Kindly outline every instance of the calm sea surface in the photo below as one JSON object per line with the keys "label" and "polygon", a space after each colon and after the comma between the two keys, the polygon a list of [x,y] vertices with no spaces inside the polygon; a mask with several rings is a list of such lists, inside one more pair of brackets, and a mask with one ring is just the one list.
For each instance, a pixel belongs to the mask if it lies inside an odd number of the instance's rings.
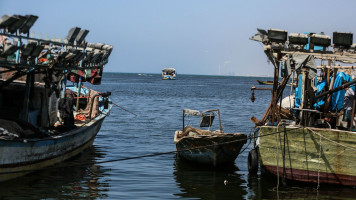
{"label": "calm sea surface", "polygon": [[255,95],[256,100],[253,104],[250,100],[251,92],[250,87],[257,84],[256,78],[248,77],[234,77],[179,75],[176,81],[167,81],[161,80],[160,75],[147,75],[112,73],[106,73],[101,85],[93,87],[101,92],[112,91],[112,101],[122,107],[138,115],[135,119],[131,114],[117,107],[113,108],[110,115],[105,120],[93,146],[78,156],[63,163],[57,165],[55,169],[44,170],[0,184],[0,199],[151,199],[284,199],[356,199],[356,188],[347,188],[335,186],[321,186],[319,191],[315,190],[316,186],[312,184],[288,183],[288,187],[276,190],[277,178],[266,173],[250,176],[247,170],[247,157],[250,146],[236,159],[235,165],[220,169],[214,169],[184,162],[176,158],[175,154],[171,154],[112,162],[109,161],[172,151],[176,150],[173,141],[174,131],[182,128],[182,110],[186,108],[203,110],[220,108],[224,132],[237,132],[249,134],[254,125],[248,119],[253,116],[261,118],[269,102],[271,95],[269,91],[257,91]]}

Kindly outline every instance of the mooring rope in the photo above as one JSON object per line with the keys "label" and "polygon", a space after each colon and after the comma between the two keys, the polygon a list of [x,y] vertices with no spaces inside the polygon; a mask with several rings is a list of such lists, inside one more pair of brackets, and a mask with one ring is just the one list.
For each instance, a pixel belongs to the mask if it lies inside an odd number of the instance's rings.
{"label": "mooring rope", "polygon": [[350,150],[356,151],[356,148],[355,148],[341,144],[337,142],[325,137],[309,128],[307,128],[308,130],[322,138],[326,140],[339,146],[341,146],[347,149],[352,149]]}
{"label": "mooring rope", "polygon": [[[99,164],[115,162],[130,160],[144,158],[150,157],[154,157],[164,155],[174,154],[180,152],[193,150],[211,147],[216,145],[214,144],[212,145],[206,145],[201,147],[197,147],[188,149],[171,151],[166,152],[156,153],[150,154],[124,158],[114,159],[103,161],[99,161],[95,162],[95,164]],[[0,172],[0,174],[24,173],[34,172],[34,171],[51,169],[55,169],[71,167],[75,167],[84,166],[89,164],[91,163],[87,163],[83,164],[72,164],[70,165],[57,167],[53,166],[46,167],[38,169],[28,170],[22,170],[7,172]],[[257,136],[253,136],[251,135],[249,136],[245,139],[239,139],[221,143],[219,143],[219,145],[233,143],[242,141],[255,139],[257,138],[266,137],[271,135],[281,133],[279,132],[271,132],[273,133],[269,133],[262,136],[261,135]],[[287,131],[290,131],[302,128],[304,127],[298,127]],[[242,153],[241,151],[239,154]]]}

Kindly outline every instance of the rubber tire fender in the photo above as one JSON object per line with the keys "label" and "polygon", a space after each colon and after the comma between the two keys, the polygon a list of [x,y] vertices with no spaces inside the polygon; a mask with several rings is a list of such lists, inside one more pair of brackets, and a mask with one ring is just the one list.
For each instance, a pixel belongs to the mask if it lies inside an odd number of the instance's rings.
{"label": "rubber tire fender", "polygon": [[258,168],[258,157],[257,150],[255,147],[253,150],[252,148],[248,155],[248,170],[250,174],[257,174]]}

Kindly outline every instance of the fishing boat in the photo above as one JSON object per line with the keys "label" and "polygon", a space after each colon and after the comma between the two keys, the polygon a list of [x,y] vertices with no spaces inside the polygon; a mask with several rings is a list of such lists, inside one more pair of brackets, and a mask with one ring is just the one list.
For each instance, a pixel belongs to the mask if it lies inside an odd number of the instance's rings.
{"label": "fishing boat", "polygon": [[262,85],[273,85],[273,81],[265,81],[257,80],[258,83]]}
{"label": "fishing boat", "polygon": [[[254,147],[250,152],[248,158],[248,165],[250,173],[256,173],[258,169],[258,161],[262,168],[275,175],[284,182],[290,180],[318,184],[332,184],[356,187],[356,166],[355,162],[356,134],[354,127],[355,100],[345,98],[345,87],[349,93],[353,90],[356,80],[351,78],[356,60],[355,50],[352,46],[353,33],[333,32],[333,48],[330,47],[331,37],[327,35],[291,33],[287,39],[288,31],[276,29],[263,30],[258,29],[258,33],[249,39],[264,43],[264,52],[275,68],[271,102],[260,121],[253,117],[251,119],[256,126]],[[293,106],[282,108],[281,102],[284,92],[287,88],[286,84],[294,74],[297,76],[296,88],[290,87],[291,92],[295,94]],[[351,103],[351,107],[344,107],[344,101]],[[278,85],[279,70],[283,79]],[[288,111],[289,115],[282,115],[281,110]],[[352,114],[346,115],[345,110]],[[350,117],[350,122],[344,119]]]}
{"label": "fishing boat", "polygon": [[176,70],[173,68],[166,68],[162,69],[162,79],[165,80],[175,80],[176,78]]}
{"label": "fishing boat", "polygon": [[[203,111],[201,114],[199,110],[183,109],[183,129],[175,132],[174,139],[179,157],[186,160],[193,162],[215,166],[234,163],[235,159],[239,154],[241,149],[247,140],[247,136],[240,133],[231,133],[233,134],[224,133],[222,129],[219,109]],[[206,130],[195,128],[191,126],[185,126],[184,119],[187,116],[196,116],[201,117],[200,127],[211,127],[215,116],[218,116],[220,129],[215,131]]]}
{"label": "fishing boat", "polygon": [[102,43],[88,43],[84,40],[89,31],[77,27],[71,28],[65,40],[46,40],[29,36],[29,30],[39,17],[32,15],[23,16],[19,15],[4,15],[0,20],[0,181],[4,181],[28,174],[66,160],[80,153],[92,144],[105,118],[109,113],[112,107],[112,103],[110,99],[110,92],[102,93],[89,89],[82,83],[100,84],[104,65],[108,63],[108,59],[113,47]]}

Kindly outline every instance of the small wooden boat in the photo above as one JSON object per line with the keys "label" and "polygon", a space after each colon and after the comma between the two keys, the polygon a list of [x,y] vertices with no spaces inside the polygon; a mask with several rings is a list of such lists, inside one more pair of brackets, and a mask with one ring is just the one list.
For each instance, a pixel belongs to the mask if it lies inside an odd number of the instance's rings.
{"label": "small wooden boat", "polygon": [[[265,81],[257,80],[257,82],[261,85],[273,85],[273,81]],[[295,88],[295,84],[294,84],[290,82],[290,83],[285,84],[288,86],[294,85]],[[280,84],[279,82],[278,84]]]}
{"label": "small wooden boat", "polygon": [[258,83],[262,85],[273,85],[273,81],[265,81],[257,80]]}
{"label": "small wooden boat", "polygon": [[176,70],[173,68],[166,68],[162,69],[162,79],[165,80],[175,80],[176,78]]}
{"label": "small wooden boat", "polygon": [[[243,134],[239,133],[235,133],[229,134],[223,132],[221,127],[221,123],[219,110],[208,110],[204,112],[200,115],[200,112],[196,110],[185,109],[183,112],[183,125],[184,129],[176,131],[174,137],[174,142],[176,146],[179,157],[189,161],[216,166],[223,164],[230,163],[234,163],[235,159],[239,154],[242,147],[247,141],[247,136]],[[205,130],[200,129],[189,126],[184,127],[184,116],[188,115],[197,116],[201,116],[202,118],[200,125],[200,127],[211,127],[214,118],[216,114],[219,118],[220,130],[215,131]]]}

